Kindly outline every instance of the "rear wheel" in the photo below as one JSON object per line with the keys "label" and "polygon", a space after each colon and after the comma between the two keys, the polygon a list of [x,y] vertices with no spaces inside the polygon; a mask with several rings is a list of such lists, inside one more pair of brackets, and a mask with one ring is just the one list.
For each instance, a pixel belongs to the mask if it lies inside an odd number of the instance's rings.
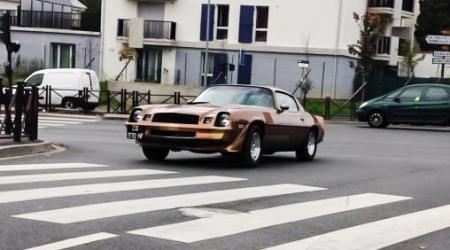
{"label": "rear wheel", "polygon": [[62,104],[62,107],[68,109],[76,109],[77,107],[77,106],[74,100],[72,99],[65,99]]}
{"label": "rear wheel", "polygon": [[154,148],[142,147],[143,153],[149,161],[162,161],[166,159],[170,151],[169,149],[160,149]]}
{"label": "rear wheel", "polygon": [[259,165],[261,161],[262,155],[262,148],[263,136],[261,131],[258,126],[252,126],[248,131],[246,137],[239,159],[241,163],[248,167],[255,167]]}
{"label": "rear wheel", "polygon": [[388,125],[385,115],[380,111],[372,111],[369,116],[368,121],[369,126],[373,128],[386,128]]}
{"label": "rear wheel", "polygon": [[316,131],[312,130],[308,134],[304,142],[297,148],[296,152],[296,156],[298,160],[303,161],[310,161],[314,160],[317,150],[317,135]]}

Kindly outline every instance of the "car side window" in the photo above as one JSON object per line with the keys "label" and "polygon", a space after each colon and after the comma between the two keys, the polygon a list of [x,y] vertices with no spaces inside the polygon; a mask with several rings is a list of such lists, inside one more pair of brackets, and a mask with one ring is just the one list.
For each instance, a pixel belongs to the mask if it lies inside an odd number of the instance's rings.
{"label": "car side window", "polygon": [[385,100],[394,100],[399,94],[401,90],[397,90],[385,97]]}
{"label": "car side window", "polygon": [[44,76],[44,74],[38,74],[34,75],[29,79],[26,81],[26,85],[29,86],[40,86],[42,84]]}
{"label": "car side window", "polygon": [[422,87],[411,87],[402,92],[399,96],[400,101],[403,102],[420,102],[421,100],[423,89]]}
{"label": "car side window", "polygon": [[425,95],[424,100],[425,102],[429,102],[448,101],[449,99],[449,93],[444,88],[434,87],[430,87],[427,91]]}
{"label": "car side window", "polygon": [[289,107],[289,112],[298,112],[299,110],[299,108],[296,101],[290,96],[286,94],[280,92],[276,92],[277,106],[278,109],[281,109],[281,105],[288,105]]}

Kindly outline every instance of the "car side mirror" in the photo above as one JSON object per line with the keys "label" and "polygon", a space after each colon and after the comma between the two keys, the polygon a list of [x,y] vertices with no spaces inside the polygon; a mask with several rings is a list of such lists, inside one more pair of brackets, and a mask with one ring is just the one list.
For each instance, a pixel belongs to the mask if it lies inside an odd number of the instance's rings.
{"label": "car side mirror", "polygon": [[394,100],[394,102],[399,103],[401,102],[400,98],[398,97],[397,96]]}
{"label": "car side mirror", "polygon": [[281,112],[282,112],[286,111],[290,109],[289,105],[285,104],[281,104],[283,105],[280,105]]}

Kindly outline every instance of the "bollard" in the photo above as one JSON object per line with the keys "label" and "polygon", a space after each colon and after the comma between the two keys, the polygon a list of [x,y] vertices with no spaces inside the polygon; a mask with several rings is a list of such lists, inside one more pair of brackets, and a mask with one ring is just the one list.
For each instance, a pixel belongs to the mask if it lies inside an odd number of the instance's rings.
{"label": "bollard", "polygon": [[331,97],[326,97],[325,102],[325,112],[324,116],[325,120],[330,120],[331,118]]}
{"label": "bollard", "polygon": [[20,83],[17,87],[15,95],[15,115],[13,132],[14,142],[21,142],[22,128],[22,118],[24,103],[24,85]]}

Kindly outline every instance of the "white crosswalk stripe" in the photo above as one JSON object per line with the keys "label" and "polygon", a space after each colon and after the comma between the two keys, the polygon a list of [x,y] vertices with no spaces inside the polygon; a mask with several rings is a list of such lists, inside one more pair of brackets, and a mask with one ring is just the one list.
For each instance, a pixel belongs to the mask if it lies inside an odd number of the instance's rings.
{"label": "white crosswalk stripe", "polygon": [[133,170],[123,170],[101,171],[66,173],[37,174],[29,175],[24,175],[10,176],[0,177],[0,185],[5,184],[31,183],[36,182],[45,182],[52,181],[71,180],[88,179],[99,178],[116,177],[137,176],[153,175],[168,174],[172,174],[176,172],[158,170],[142,169],[137,169]]}
{"label": "white crosswalk stripe", "polygon": [[192,177],[178,178],[162,179],[139,181],[119,182],[96,184],[83,185],[60,187],[25,190],[0,192],[0,203],[4,203],[49,198],[64,197],[87,194],[95,194],[113,192],[128,191],[160,188],[169,187],[174,187],[192,185],[233,182],[246,180],[247,179],[215,176],[203,176],[201,177]]}
{"label": "white crosswalk stripe", "polygon": [[334,250],[358,250],[362,249],[367,250],[384,248],[411,239],[450,227],[450,205],[403,215],[357,226],[325,234],[278,246],[265,249],[268,250],[300,250],[304,249],[313,250],[333,249]]}
{"label": "white crosswalk stripe", "polygon": [[259,198],[297,193],[325,190],[322,188],[289,184],[283,184],[281,185],[263,186],[257,187],[233,189],[217,191],[195,193],[162,197],[112,202],[83,206],[51,210],[39,212],[16,215],[13,217],[64,224],[66,224],[99,219],[154,211],[171,209],[183,207],[188,207],[205,205],[257,198]]}
{"label": "white crosswalk stripe", "polygon": [[[72,125],[77,125],[87,123],[97,122],[99,120],[96,116],[82,115],[63,114],[53,113],[40,113],[39,116],[38,127],[41,129],[49,128],[62,127]],[[0,120],[4,120],[4,114],[0,114]]]}
{"label": "white crosswalk stripe", "polygon": [[374,206],[381,205],[406,200],[411,198],[378,194],[362,194],[356,195],[294,204],[259,210],[254,211],[247,213],[227,215],[220,215],[192,221],[169,225],[145,229],[136,230],[128,233],[140,235],[160,238],[182,242],[189,243],[226,236],[271,226],[298,221],[321,216]]}
{"label": "white crosswalk stripe", "polygon": [[29,250],[56,250],[65,249],[82,245],[93,242],[112,238],[116,237],[118,236],[113,234],[107,233],[95,233],[97,234],[93,234],[79,237],[65,240],[48,244],[36,247],[26,249]]}
{"label": "white crosswalk stripe", "polygon": [[[295,194],[302,196],[307,192],[322,191],[326,192],[326,188],[293,184],[266,185],[249,187],[245,186],[247,179],[221,176],[176,176],[179,172],[149,169],[130,169],[110,170],[110,166],[84,163],[56,163],[52,164],[25,164],[0,166],[0,187],[8,189],[6,184],[39,183],[68,180],[90,180],[89,184],[79,184],[29,188],[25,189],[0,191],[0,207],[16,202],[23,206],[20,214],[10,215],[15,218],[62,224],[79,223],[98,220],[94,223],[104,223],[100,219],[114,218],[120,216],[133,216],[144,213],[181,208],[185,211],[192,211],[184,215],[196,216],[196,219],[151,227],[141,224],[140,228],[128,228],[122,232],[138,236],[142,239],[158,238],[177,242],[192,243],[217,239],[229,236],[247,236],[248,232],[261,230],[268,227],[275,228],[288,223],[296,223],[307,219],[314,223],[314,219],[320,217],[326,220],[329,215],[337,216],[341,213],[352,213],[356,210],[370,208],[375,210],[388,208],[394,203],[406,201],[413,198],[388,194],[366,193],[302,202],[292,201],[286,205],[268,206],[258,209],[259,199],[272,199],[277,196],[285,195],[289,197]],[[327,249],[340,250],[379,249],[390,246],[450,227],[450,205],[449,205],[371,222],[355,226],[305,238],[299,238],[273,247],[265,246],[267,250],[323,250]],[[64,199],[73,197],[108,193],[112,197],[120,192],[138,192],[146,189],[150,197],[125,200],[91,203],[79,205],[62,206],[55,209],[39,211],[36,204],[43,203],[47,200],[57,198]],[[102,229],[100,232],[82,236],[65,236],[63,240],[52,243],[42,242],[40,246],[30,249],[62,249],[116,237],[118,235],[107,233],[109,229]],[[158,189],[194,186],[197,190],[208,184],[228,184],[239,184],[239,188],[224,189],[216,186],[209,186],[207,191],[186,192],[154,197],[151,190]],[[230,202],[244,202],[253,199],[255,208],[248,212],[239,212],[198,207]],[[116,180],[106,182],[107,178],[134,177],[157,176],[147,180]],[[45,173],[29,174],[20,174],[20,171],[46,171]],[[33,206],[28,208],[28,203],[19,202],[33,201]],[[233,249],[242,249],[237,244]],[[121,230],[114,228],[114,233]]]}

